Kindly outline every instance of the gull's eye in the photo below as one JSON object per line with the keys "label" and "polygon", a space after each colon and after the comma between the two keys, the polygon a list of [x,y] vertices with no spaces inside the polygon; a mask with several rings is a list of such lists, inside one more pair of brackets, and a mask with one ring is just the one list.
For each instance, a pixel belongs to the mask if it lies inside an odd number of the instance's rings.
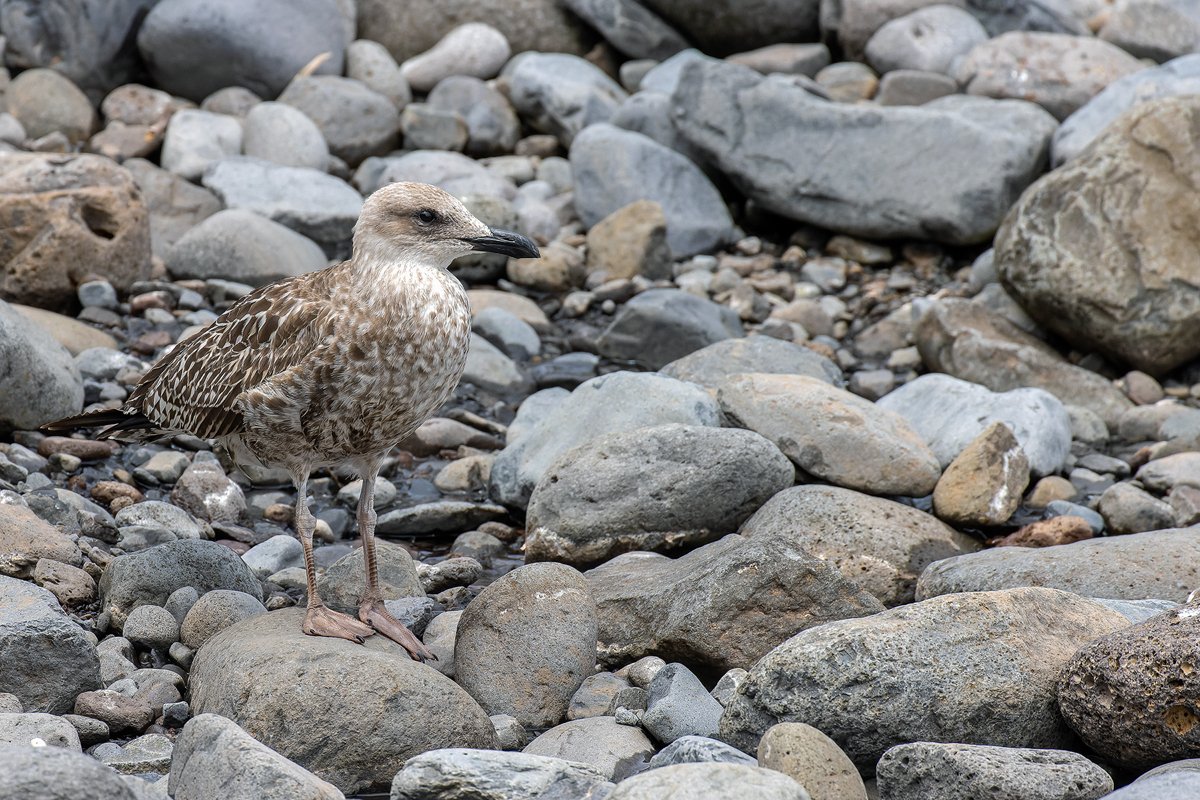
{"label": "gull's eye", "polygon": [[433,224],[437,216],[430,210],[424,210],[418,213],[417,218],[420,224],[425,225]]}

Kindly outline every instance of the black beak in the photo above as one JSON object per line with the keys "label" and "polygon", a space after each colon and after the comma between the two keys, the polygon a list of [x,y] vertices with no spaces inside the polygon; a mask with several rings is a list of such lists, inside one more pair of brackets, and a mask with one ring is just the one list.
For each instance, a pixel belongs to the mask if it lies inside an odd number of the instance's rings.
{"label": "black beak", "polygon": [[535,243],[528,238],[515,232],[489,228],[491,235],[463,240],[472,245],[473,250],[498,253],[516,258],[540,258],[540,252]]}

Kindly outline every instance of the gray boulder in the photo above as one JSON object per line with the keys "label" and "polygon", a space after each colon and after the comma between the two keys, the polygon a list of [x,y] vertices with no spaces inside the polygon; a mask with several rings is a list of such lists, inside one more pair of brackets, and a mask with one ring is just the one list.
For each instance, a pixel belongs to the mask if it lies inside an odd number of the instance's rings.
{"label": "gray boulder", "polygon": [[346,77],[359,81],[372,90],[388,98],[398,108],[402,108],[412,100],[412,91],[399,66],[386,47],[378,42],[366,39],[358,39],[351,42],[346,49]]}
{"label": "gray boulder", "polygon": [[565,4],[572,11],[598,30],[611,45],[631,59],[653,59],[661,61],[688,47],[686,40],[664,21],[635,0],[567,0]]}
{"label": "gray boulder", "polygon": [[175,741],[167,789],[173,800],[207,800],[218,797],[252,796],[262,800],[343,800],[343,794],[335,787],[256,740],[234,722],[222,716],[205,712],[189,720]]}
{"label": "gray boulder", "polygon": [[520,393],[527,393],[533,389],[533,382],[524,375],[512,359],[489,341],[476,333],[471,333],[468,356],[460,383],[469,383],[498,396],[505,397]]}
{"label": "gray boulder", "polygon": [[349,240],[363,203],[362,198],[354,188],[338,178],[310,168],[280,166],[257,158],[238,156],[220,160],[204,173],[203,182],[228,208],[247,209],[286,226],[319,242],[335,243]]}
{"label": "gray boulder", "polygon": [[642,718],[642,724],[658,741],[669,744],[685,736],[698,736],[711,737],[716,734],[723,709],[722,705],[707,691],[695,674],[679,663],[671,663],[659,670],[647,688],[648,695],[647,708]]}
{"label": "gray boulder", "polygon": [[74,709],[75,697],[81,693],[102,688],[99,658],[95,648],[82,629],[68,618],[55,598],[49,591],[26,581],[0,575],[0,691],[18,696],[25,712],[69,713]]}
{"label": "gray boulder", "polygon": [[561,53],[525,52],[513,59],[505,68],[510,87],[509,95],[516,110],[530,117],[535,127],[555,135],[565,144],[570,145],[574,137],[590,125],[607,121],[628,95],[623,88],[596,66],[577,56]]}
{"label": "gray boulder", "polygon": [[875,614],[884,608],[873,596],[843,576],[832,565],[805,552],[783,537],[746,537],[730,535],[676,559],[645,552],[627,553],[585,573],[598,609],[600,660],[606,665],[622,664],[652,654],[711,670],[725,671],[735,667],[749,668],[766,653],[797,632],[834,620]]}
{"label": "gray boulder", "polygon": [[15,430],[34,430],[43,424],[78,413],[83,406],[84,394],[82,377],[69,351],[47,331],[0,299],[0,363],[5,366],[0,378],[0,429]]}
{"label": "gray boulder", "polygon": [[340,74],[343,66],[342,24],[336,0],[265,0],[249,4],[231,0],[169,0],[156,4],[137,32],[137,46],[158,87],[199,102],[215,91],[230,86],[242,86],[269,100],[279,94],[298,71],[317,55],[328,52],[332,56],[318,68],[318,73]]}
{"label": "gray boulder", "polygon": [[441,747],[496,747],[495,731],[490,720],[465,691],[427,665],[414,661],[400,646],[380,635],[369,637],[364,645],[336,638],[307,636],[302,632],[303,608],[290,608],[244,620],[213,637],[196,655],[190,670],[191,708],[196,715],[214,713],[232,720],[262,744],[348,793],[385,791],[407,758]]}
{"label": "gray boulder", "polygon": [[365,157],[381,155],[397,148],[399,140],[399,111],[390,99],[355,80],[328,74],[294,78],[279,97],[279,102],[294,106],[314,121],[322,133],[331,153],[355,168]]}
{"label": "gray boulder", "polygon": [[623,305],[613,321],[596,341],[601,354],[615,360],[634,361],[650,369],[660,369],[670,363],[717,342],[743,336],[744,331],[736,313],[728,307],[679,289],[652,289],[638,295]]}
{"label": "gray boulder", "polygon": [[167,252],[164,260],[171,275],[177,279],[224,279],[257,286],[324,268],[329,264],[321,248],[310,239],[258,213],[244,208],[230,208],[215,214],[189,230]]}
{"label": "gray boulder", "polygon": [[17,745],[30,746],[34,738],[40,738],[47,746],[81,752],[81,747],[79,734],[71,722],[60,716],[40,712],[10,713],[0,713],[0,746]]}
{"label": "gray boulder", "polygon": [[838,388],[842,386],[842,371],[833,362],[808,348],[767,336],[753,336],[744,338],[727,339],[717,342],[667,364],[659,369],[661,373],[680,380],[695,383],[714,391],[731,376],[738,373],[793,374],[815,378]]}
{"label": "gray boulder", "polygon": [[925,742],[896,745],[884,753],[876,767],[880,796],[893,800],[954,800],[958,798],[1017,797],[1027,800],[1094,800],[1112,791],[1113,779],[1106,771],[1083,756],[1072,751]]}
{"label": "gray boulder", "polygon": [[586,381],[551,409],[516,440],[497,455],[490,471],[490,495],[501,503],[524,508],[540,477],[563,452],[603,434],[671,423],[719,428],[721,419],[715,400],[699,387],[659,375],[619,372]]}
{"label": "gray boulder", "polygon": [[[916,107],[876,107],[823,101],[801,88],[788,76],[765,77],[744,66],[696,62],[686,65],[673,97],[674,121],[679,134],[760,206],[789,218],[869,238],[919,237],[955,244],[977,243],[991,236],[1018,195],[1043,169],[1056,120],[1041,108],[1023,101],[1002,101],[954,95]],[[819,159],[810,158],[812,151],[825,154]]]}
{"label": "gray boulder", "polygon": [[877,406],[903,416],[924,439],[943,467],[947,466],[980,434],[994,422],[1003,422],[1013,433],[1025,454],[1035,475],[1042,476],[1058,473],[1065,462],[1071,446],[1071,429],[1070,418],[1061,402],[1050,393],[1037,388],[1020,388],[1002,392],[993,392],[983,386],[942,374],[928,374],[908,383],[877,401]]}
{"label": "gray boulder", "polygon": [[185,586],[195,587],[200,594],[216,589],[227,589],[243,592],[262,600],[262,586],[242,559],[230,549],[213,542],[187,539],[170,542],[139,552],[115,558],[105,570],[99,584],[102,612],[109,615],[113,624],[119,629],[132,609],[141,604],[164,605],[172,593]]}
{"label": "gray boulder", "polygon": [[1074,737],[1059,715],[1056,701],[1059,673],[1076,651],[1093,639],[1129,626],[1123,616],[1091,600],[1054,589],[1025,588],[940,597],[862,618],[836,621],[799,633],[758,661],[725,710],[719,737],[746,752],[754,752],[766,730],[777,723],[806,721],[836,741],[865,776],[873,776],[877,760],[892,746],[913,741],[964,740],[1005,747],[1061,748]]}
{"label": "gray boulder", "polygon": [[1186,528],[1148,532],[1125,536],[1101,537],[1074,543],[1041,548],[1001,547],[945,559],[934,563],[923,572],[916,586],[917,599],[967,592],[989,591],[1024,586],[1045,586],[1090,597],[1130,600],[1158,599],[1183,602],[1200,581],[1200,569],[1194,559],[1200,556],[1200,544],[1195,543],[1195,530]]}
{"label": "gray boulder", "polygon": [[591,765],[542,755],[461,748],[431,750],[410,759],[396,775],[391,786],[391,800],[451,800],[468,797],[484,800],[531,800],[554,797],[568,798],[597,796],[612,787],[599,770]]}
{"label": "gray boulder", "polygon": [[792,485],[795,472],[790,462],[770,441],[751,431],[672,424],[599,436],[562,454],[539,479],[527,507],[525,561],[551,560],[577,565],[596,563],[631,550],[661,550],[707,542],[736,531],[739,525],[772,495]]}
{"label": "gray boulder", "polygon": [[0,747],[0,795],[9,800],[143,800],[141,796],[114,771],[91,756],[57,747],[33,747],[23,746]]}
{"label": "gray boulder", "polygon": [[234,117],[191,108],[179,110],[171,116],[164,138],[160,161],[163,168],[190,181],[197,181],[210,166],[224,158],[236,156],[241,152],[243,131],[241,121]]}
{"label": "gray boulder", "polygon": [[541,728],[557,724],[565,718],[568,705],[584,679],[595,670],[596,607],[590,595],[588,584],[576,570],[561,564],[536,564],[518,568],[488,586],[469,604],[457,626],[454,657],[456,681],[490,714],[509,714],[527,728]]}
{"label": "gray boulder", "polygon": [[683,155],[642,134],[602,122],[590,126],[571,143],[570,157],[575,179],[575,205],[580,218],[588,228],[618,210],[638,200],[651,200],[659,204],[667,221],[667,238],[676,256],[688,256],[711,250],[729,240],[733,226],[729,211],[717,190],[696,164]]}

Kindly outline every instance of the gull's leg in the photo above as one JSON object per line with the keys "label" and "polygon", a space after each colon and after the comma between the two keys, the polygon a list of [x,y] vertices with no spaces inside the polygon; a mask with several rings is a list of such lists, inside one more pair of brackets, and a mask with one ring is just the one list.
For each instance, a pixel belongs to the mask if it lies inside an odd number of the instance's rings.
{"label": "gull's leg", "polygon": [[306,505],[307,493],[308,469],[294,471],[292,477],[297,493],[294,519],[304,552],[308,594],[307,611],[303,624],[303,632],[309,635],[344,638],[361,644],[369,636],[375,632],[371,627],[347,615],[334,611],[323,604],[317,593],[312,538],[316,522]]}
{"label": "gull's leg", "polygon": [[374,485],[378,472],[378,464],[372,464],[361,472],[362,486],[357,516],[364,555],[365,589],[359,609],[359,618],[375,630],[404,647],[414,659],[422,662],[435,657],[412,632],[387,611],[379,595],[374,533],[377,515],[374,510],[373,495]]}

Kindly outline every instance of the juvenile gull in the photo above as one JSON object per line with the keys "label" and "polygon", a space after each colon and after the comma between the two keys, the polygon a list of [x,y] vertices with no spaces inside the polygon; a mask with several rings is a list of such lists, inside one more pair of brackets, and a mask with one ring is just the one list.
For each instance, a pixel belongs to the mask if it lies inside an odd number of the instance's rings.
{"label": "juvenile gull", "polygon": [[[305,555],[308,591],[304,633],[359,641],[378,631],[402,645],[418,661],[432,656],[419,640],[386,610],[379,596],[374,534],[373,488],[382,458],[450,397],[464,369],[470,334],[470,309],[463,286],[447,270],[452,260],[471,251],[489,251],[516,257],[537,257],[537,246],[520,234],[487,228],[448,193],[427,184],[396,183],[377,190],[366,202],[353,232],[353,257],[338,265],[264,286],[243,297],[203,331],[182,342],[145,374],[121,409],[94,411],[48,424],[44,430],[59,431],[106,425],[96,438],[144,441],[186,433],[224,443],[236,462],[287,469],[297,490],[295,521]],[[306,504],[308,479],[313,468],[352,465],[363,478],[358,513],[366,573],[358,620],[325,607],[316,590],[312,541],[315,519]]]}

